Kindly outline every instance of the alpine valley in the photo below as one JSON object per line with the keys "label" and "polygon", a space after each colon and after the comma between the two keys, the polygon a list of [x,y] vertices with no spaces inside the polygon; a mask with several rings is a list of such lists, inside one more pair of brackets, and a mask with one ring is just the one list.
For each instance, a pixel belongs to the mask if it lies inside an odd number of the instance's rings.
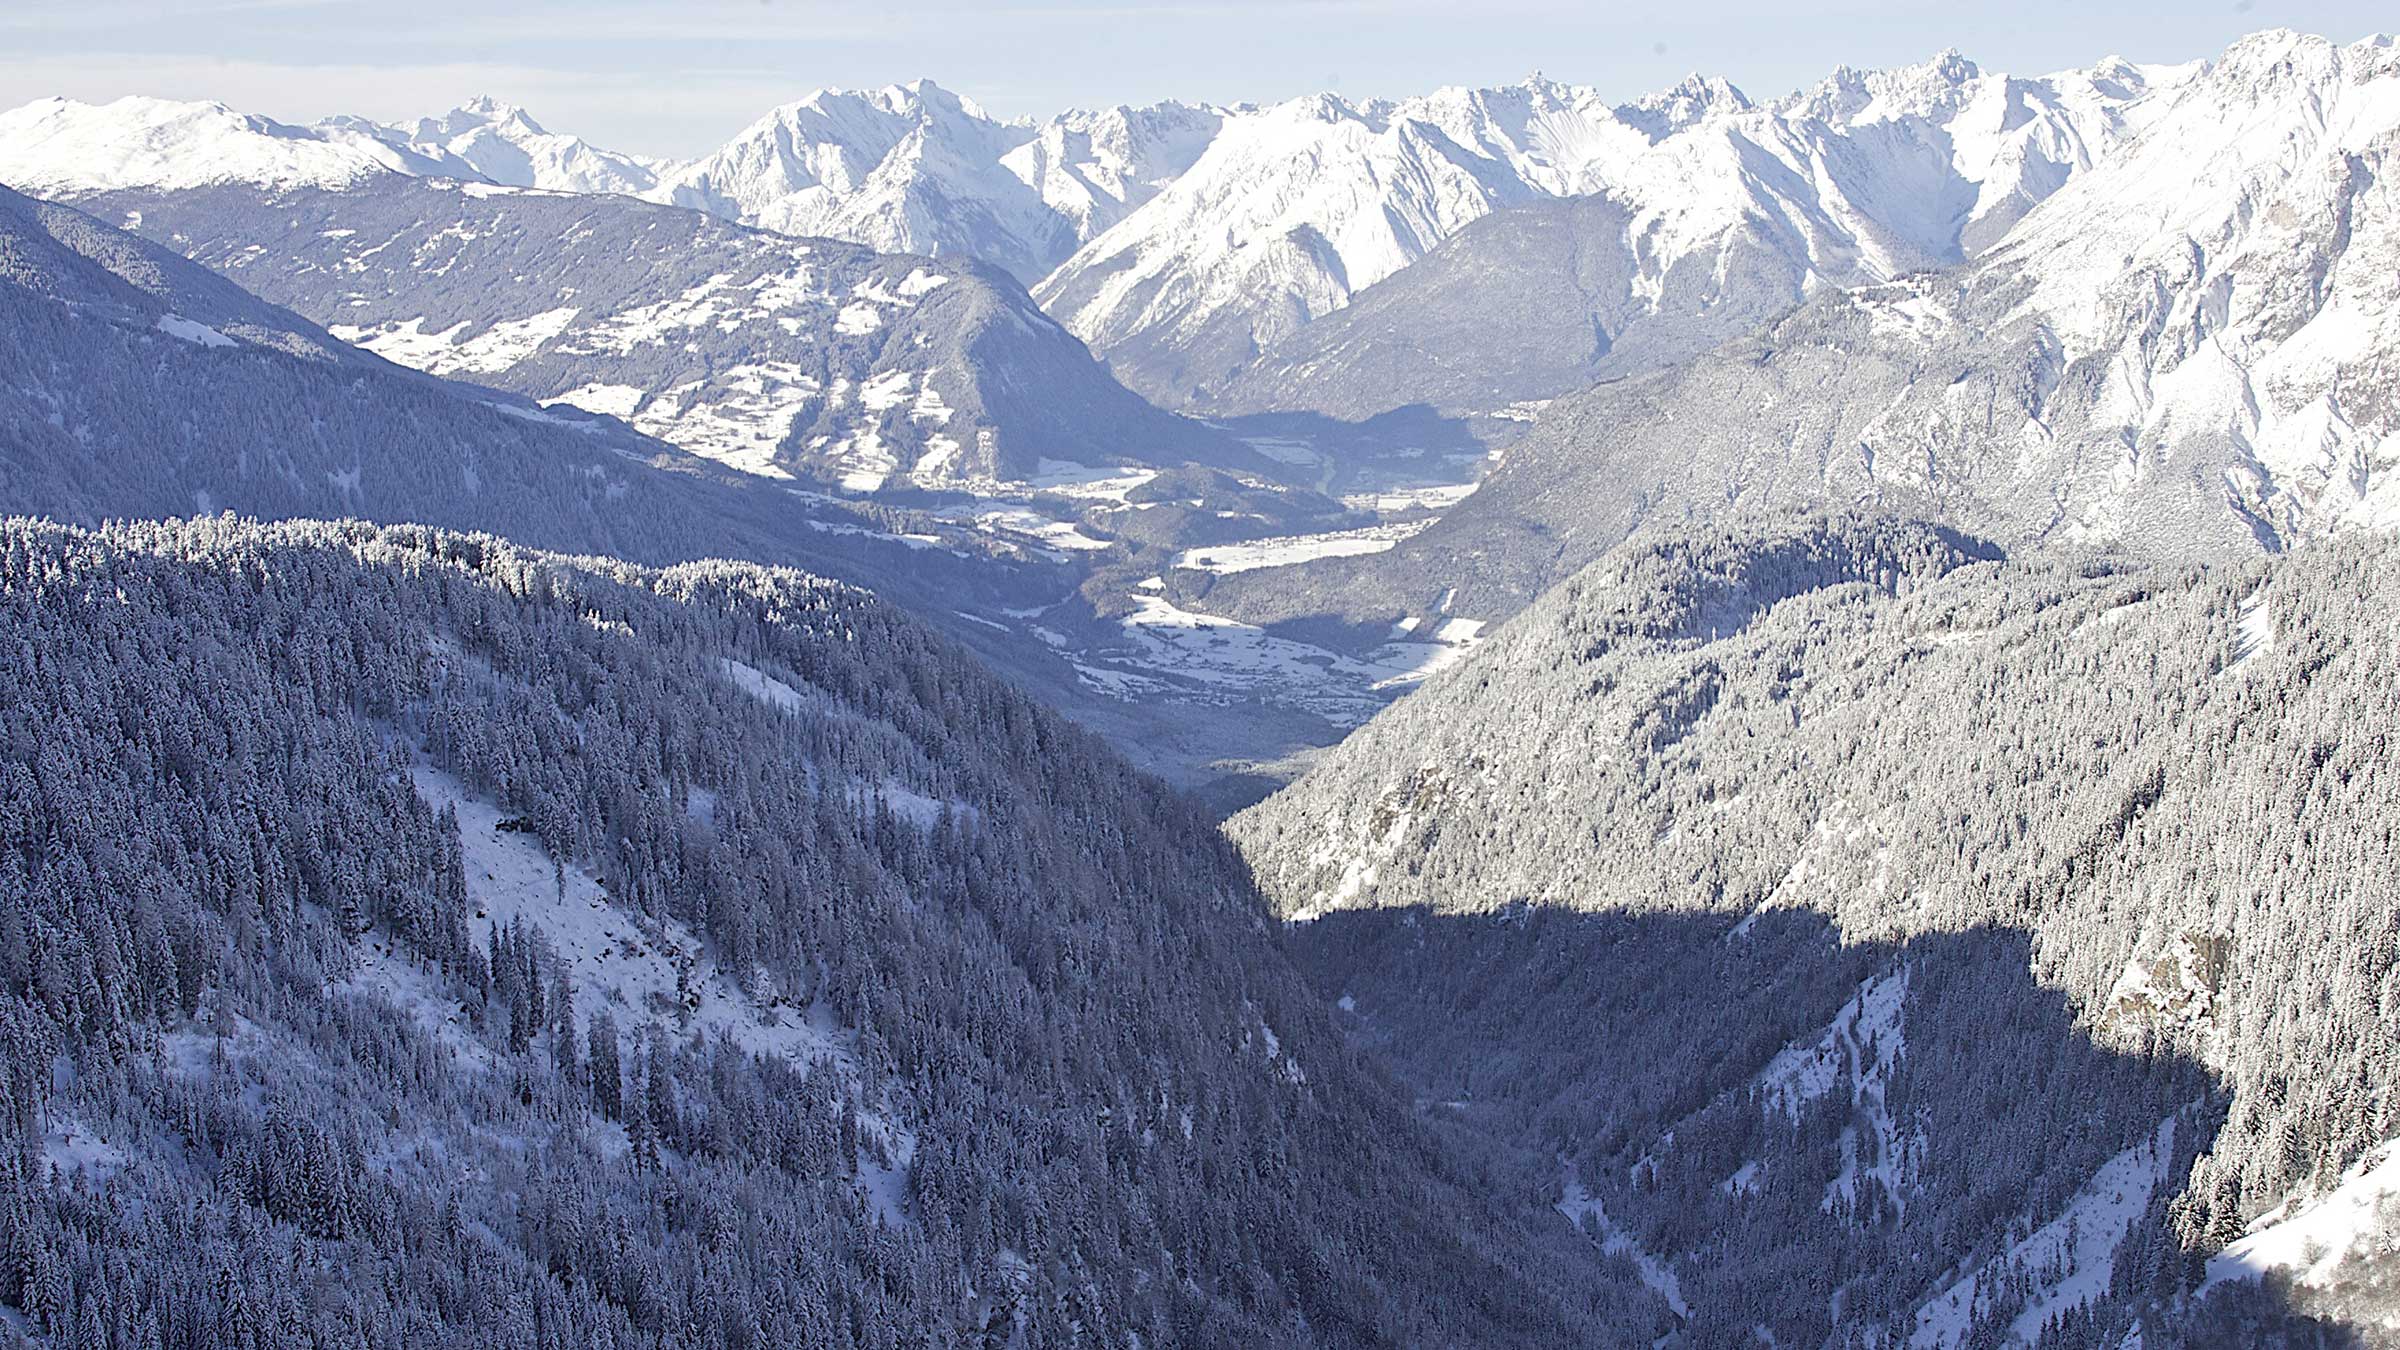
{"label": "alpine valley", "polygon": [[2400,43],[2266,30],[2206,60],[1998,74],[1954,51],[1761,99],[1706,75],[1634,99],[1544,78],[1398,98],[1124,106],[1010,120],[934,82],[804,94],[690,160],[611,150],[489,96],[417,119],[283,122],[209,101],[39,99],[0,113],[0,1343],[50,1347],[1473,1346],[2099,1348],[2400,1346]]}

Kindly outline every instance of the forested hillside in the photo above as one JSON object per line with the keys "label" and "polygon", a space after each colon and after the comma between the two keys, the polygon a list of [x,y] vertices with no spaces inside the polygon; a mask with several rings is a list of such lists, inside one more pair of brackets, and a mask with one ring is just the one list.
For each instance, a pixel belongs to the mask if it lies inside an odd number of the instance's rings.
{"label": "forested hillside", "polygon": [[1516,1200],[1439,1146],[1293,974],[1232,849],[1188,806],[874,599],[791,572],[709,563],[656,572],[412,527],[202,521],[86,532],[20,521],[0,528],[0,1112],[0,1317],[62,1345],[583,1345],[1587,1344],[1647,1324],[1651,1301],[1559,1225],[1509,1221]]}
{"label": "forested hillside", "polygon": [[1297,785],[1231,822],[1305,964],[1362,1037],[1392,1052],[1419,1089],[1566,1169],[1561,1203],[1597,1206],[1607,1241],[1646,1251],[1678,1280],[1698,1344],[1867,1342],[1980,1345],[2054,1331],[2063,1345],[2118,1344],[2139,1323],[2172,1343],[2260,1315],[2260,1268],[2302,1277],[2298,1306],[2372,1328],[2392,1315],[2390,1249],[2400,1225],[2372,1217],[2301,1242],[2260,1238],[2211,1264],[2256,1219],[2294,1221],[2400,1127],[2400,788],[2389,738],[2400,721],[2400,548],[2377,536],[2217,569],[2004,560],[1986,544],[1938,529],[1865,520],[1805,520],[1630,543],[1534,604],[1465,663],[1364,728]]}

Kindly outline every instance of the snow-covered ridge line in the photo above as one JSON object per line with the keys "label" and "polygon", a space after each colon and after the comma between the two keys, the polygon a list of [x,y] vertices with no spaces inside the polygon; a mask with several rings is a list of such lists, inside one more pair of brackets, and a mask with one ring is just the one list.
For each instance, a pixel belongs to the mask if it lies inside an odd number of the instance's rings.
{"label": "snow-covered ridge line", "polygon": [[51,96],[0,113],[0,181],[41,196],[140,188],[171,190],[235,183],[274,188],[347,188],[386,174],[447,178],[486,187],[636,194],[654,189],[667,163],[600,149],[578,138],[549,132],[515,106],[481,96],[441,116],[394,127],[351,116],[335,116],[302,127],[215,103],[128,96],[100,105]]}

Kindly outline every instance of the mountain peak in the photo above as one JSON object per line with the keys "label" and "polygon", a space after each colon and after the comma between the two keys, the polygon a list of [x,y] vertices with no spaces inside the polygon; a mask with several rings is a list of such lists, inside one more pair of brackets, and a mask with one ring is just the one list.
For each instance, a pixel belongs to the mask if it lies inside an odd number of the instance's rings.
{"label": "mountain peak", "polygon": [[788,119],[798,110],[837,115],[842,108],[872,116],[907,118],[944,115],[988,122],[998,121],[972,100],[954,92],[925,76],[872,88],[831,85],[815,88],[770,112],[765,120]]}
{"label": "mountain peak", "polygon": [[1300,96],[1274,106],[1276,110],[1284,113],[1295,121],[1337,122],[1355,119],[1358,109],[1348,100],[1335,92],[1326,91]]}
{"label": "mountain peak", "polygon": [[1621,119],[1639,126],[1655,138],[1673,133],[1717,115],[1747,111],[1753,106],[1747,95],[1724,78],[1692,72],[1672,87],[1643,96],[1615,110]]}
{"label": "mountain peak", "polygon": [[465,117],[487,124],[509,126],[529,134],[547,134],[546,130],[521,107],[486,94],[477,94],[459,105],[445,120],[455,121]]}
{"label": "mountain peak", "polygon": [[2226,47],[2226,57],[2261,53],[2279,53],[2297,45],[2311,44],[2331,46],[2327,40],[2284,26],[2275,26],[2254,31],[2237,38]]}
{"label": "mountain peak", "polygon": [[1750,100],[1739,88],[1721,76],[1707,75],[1695,71],[1687,74],[1684,79],[1664,93],[1672,96],[1703,98],[1742,108],[1750,107]]}
{"label": "mountain peak", "polygon": [[418,118],[395,127],[411,143],[430,144],[467,136],[485,129],[510,140],[549,136],[549,132],[519,106],[486,94],[476,94],[438,116]]}
{"label": "mountain peak", "polygon": [[1863,70],[1845,64],[1811,87],[1776,103],[1780,111],[1839,123],[1873,113],[1882,116],[1925,112],[1956,97],[1959,91],[1984,77],[1981,68],[1955,48],[1946,48],[1921,63],[1877,70]]}
{"label": "mountain peak", "polygon": [[2269,76],[2293,62],[2304,62],[2313,69],[2308,73],[2311,78],[2321,75],[2324,68],[2339,61],[2343,50],[2327,39],[2278,26],[2244,35],[2229,45],[2213,68],[2222,75],[2251,80]]}
{"label": "mountain peak", "polygon": [[909,93],[922,106],[975,121],[1009,125],[1029,124],[1027,119],[1003,119],[995,116],[969,97],[949,89],[926,77],[920,77],[898,87]]}
{"label": "mountain peak", "polygon": [[1922,73],[1930,79],[1953,85],[1962,84],[1981,77],[1983,73],[1978,65],[1953,46],[1944,49],[1924,64],[1913,69]]}

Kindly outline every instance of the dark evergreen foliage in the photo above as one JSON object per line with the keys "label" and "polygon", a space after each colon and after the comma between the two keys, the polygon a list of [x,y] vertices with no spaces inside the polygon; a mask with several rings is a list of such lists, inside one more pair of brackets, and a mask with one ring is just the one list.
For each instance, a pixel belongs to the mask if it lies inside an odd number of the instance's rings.
{"label": "dark evergreen foliage", "polygon": [[[1559,1226],[1523,1224],[1475,1164],[1456,1161],[1342,1040],[1284,960],[1242,866],[1202,815],[864,593],[790,573],[711,563],[653,572],[424,529],[210,520],[88,533],[20,522],[0,529],[0,1002],[9,1147],[0,1156],[0,1302],[61,1345],[749,1345],[1430,1343],[1559,1344],[1652,1316]],[[576,1014],[567,965],[538,927],[480,918],[456,816],[420,795],[424,773],[463,783],[570,871],[599,878],[611,909],[641,933],[698,932],[711,969],[831,1027],[825,1054],[778,1054],[687,1018],[698,996]]]}

